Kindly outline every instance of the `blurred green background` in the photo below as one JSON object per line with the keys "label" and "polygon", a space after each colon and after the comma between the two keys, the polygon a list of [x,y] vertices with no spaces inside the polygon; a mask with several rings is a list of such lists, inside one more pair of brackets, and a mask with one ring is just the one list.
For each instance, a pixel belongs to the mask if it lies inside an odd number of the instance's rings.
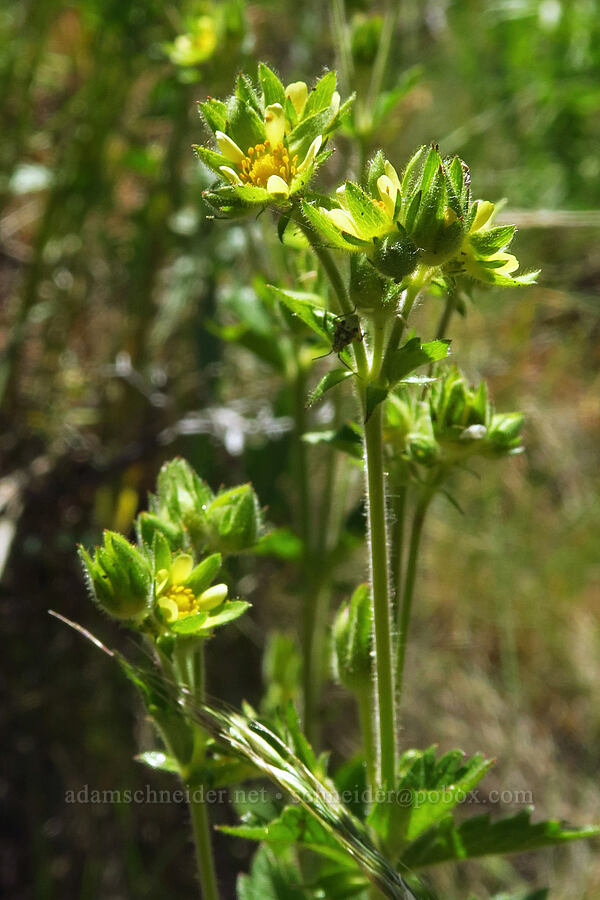
{"label": "blurred green background", "polygon": [[[212,179],[195,160],[189,145],[208,140],[193,101],[230,92],[238,70],[253,74],[259,57],[275,67],[286,81],[308,80],[339,63],[333,20],[343,5],[312,2],[158,2],[154,0],[5,0],[0,11],[0,194],[1,590],[0,619],[5,691],[1,718],[8,759],[0,784],[5,812],[0,856],[0,887],[9,900],[188,897],[196,890],[186,810],[178,805],[65,804],[65,790],[173,786],[131,760],[152,738],[133,695],[109,660],[46,614],[53,607],[126,651],[131,638],[100,617],[88,601],[75,556],[75,543],[95,544],[104,526],[128,531],[163,460],[182,453],[214,487],[252,480],[273,524],[288,524],[295,507],[289,424],[291,400],[266,365],[216,338],[206,322],[252,300],[253,276],[278,277],[279,251],[259,221],[228,224],[209,219],[201,195]],[[514,245],[524,268],[543,268],[537,288],[482,294],[454,329],[454,356],[474,379],[485,376],[499,407],[527,412],[527,453],[520,458],[462,477],[456,487],[464,515],[439,498],[430,517],[409,658],[402,740],[405,746],[457,746],[500,758],[486,788],[532,791],[537,813],[583,823],[599,820],[600,670],[600,583],[598,478],[600,435],[600,16],[596,0],[402,0],[385,87],[404,85],[400,101],[382,122],[376,139],[399,168],[420,143],[437,140],[443,154],[459,153],[471,166],[475,196],[510,200],[502,215],[521,226]],[[267,560],[242,573],[254,608],[250,623],[222,633],[209,662],[210,692],[232,702],[259,699],[265,629],[295,629],[298,602],[293,571]],[[584,844],[498,862],[439,869],[435,882],[447,900],[549,882],[556,900],[593,900],[600,895],[598,845]],[[347,2],[356,85],[366,80],[385,22],[378,4]],[[355,747],[349,700],[330,686],[326,736],[338,756]],[[227,898],[252,849],[243,843],[217,838],[218,867]],[[351,143],[343,138],[320,183],[330,188],[358,165]],[[362,576],[360,556],[337,575],[336,601]],[[484,796],[481,811],[496,807]]]}

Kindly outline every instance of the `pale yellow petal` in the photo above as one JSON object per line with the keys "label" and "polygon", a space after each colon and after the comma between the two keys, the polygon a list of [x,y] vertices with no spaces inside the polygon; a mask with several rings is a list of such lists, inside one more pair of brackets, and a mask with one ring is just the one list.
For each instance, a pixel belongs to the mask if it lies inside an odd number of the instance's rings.
{"label": "pale yellow petal", "polygon": [[393,220],[393,218],[398,190],[396,186],[388,176],[384,174],[377,179],[377,186],[380,197],[384,205],[385,211],[389,218]]}
{"label": "pale yellow petal", "polygon": [[200,611],[205,611],[210,610],[222,604],[227,597],[228,591],[227,585],[223,584],[217,584],[204,591],[197,599],[197,606]]}
{"label": "pale yellow petal", "polygon": [[341,207],[345,210],[349,210],[348,204],[346,196],[346,185],[342,183],[336,190],[336,197]]}
{"label": "pale yellow petal", "polygon": [[297,116],[300,117],[304,109],[308,94],[307,83],[300,81],[289,84],[286,88],[285,93],[286,97],[289,97],[291,101]]}
{"label": "pale yellow petal", "polygon": [[339,111],[341,99],[339,92],[334,91],[331,102],[330,107],[332,113],[334,117]]}
{"label": "pale yellow petal", "polygon": [[354,222],[350,215],[346,211],[339,209],[335,209],[327,210],[321,207],[321,212],[325,214],[333,223],[337,227],[342,231],[350,234],[357,238],[360,237],[358,233]]}
{"label": "pale yellow petal", "polygon": [[297,169],[297,173],[300,174],[313,163],[316,156],[319,151],[323,141],[322,135],[318,135],[313,141],[310,146],[305,157]]}
{"label": "pale yellow petal", "polygon": [[289,195],[289,186],[284,179],[277,175],[271,175],[268,179],[266,188],[269,194],[275,197],[287,198]]}
{"label": "pale yellow petal", "polygon": [[176,621],[179,616],[179,611],[175,602],[171,599],[167,597],[163,597],[158,600],[158,605],[166,621],[171,622]]}
{"label": "pale yellow petal", "polygon": [[224,133],[220,131],[216,131],[215,135],[220,152],[229,160],[239,165],[244,158],[244,153],[232,139]]}
{"label": "pale yellow petal", "polygon": [[220,170],[228,181],[235,185],[242,185],[242,182],[238,175],[234,170],[229,167],[225,166],[220,166]]}
{"label": "pale yellow petal", "polygon": [[494,204],[488,201],[477,201],[478,205],[474,221],[469,231],[471,233],[477,232],[485,226],[489,221],[494,211]]}
{"label": "pale yellow petal", "polygon": [[488,258],[490,260],[497,261],[504,260],[504,266],[492,270],[496,273],[503,274],[510,274],[517,270],[519,266],[519,263],[515,256],[511,254],[502,252],[499,252]]}
{"label": "pale yellow petal", "polygon": [[162,569],[157,572],[156,577],[156,591],[159,595],[167,586],[169,582],[169,573],[167,569]]}
{"label": "pale yellow petal", "polygon": [[283,141],[285,126],[285,115],[283,107],[280,103],[275,103],[268,106],[265,111],[265,127],[266,135],[272,146],[275,146]]}
{"label": "pale yellow petal", "polygon": [[386,160],[384,166],[384,170],[385,174],[392,182],[396,186],[397,190],[400,190],[401,186],[399,178],[395,169],[390,162]]}
{"label": "pale yellow petal", "polygon": [[173,561],[171,568],[171,582],[175,585],[184,583],[189,576],[193,568],[193,557],[189,554],[179,554]]}

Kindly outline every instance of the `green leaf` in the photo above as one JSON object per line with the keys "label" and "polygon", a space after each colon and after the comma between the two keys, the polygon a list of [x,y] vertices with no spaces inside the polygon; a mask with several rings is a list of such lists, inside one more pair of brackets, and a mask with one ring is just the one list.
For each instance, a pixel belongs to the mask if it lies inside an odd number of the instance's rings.
{"label": "green leaf", "polygon": [[487,760],[479,753],[464,764],[464,754],[458,750],[449,752],[437,760],[434,746],[414,758],[400,779],[396,792],[397,802],[386,801],[374,805],[368,820],[382,838],[388,854],[395,859],[402,848],[447,815],[457,804],[464,801],[468,794],[494,764],[495,760]]}
{"label": "green leaf", "polygon": [[314,445],[322,443],[331,444],[356,459],[362,459],[362,430],[358,424],[349,422],[343,425],[340,429],[305,433],[301,438],[307,443]]}
{"label": "green leaf", "polygon": [[255,110],[250,107],[237,97],[231,97],[227,104],[228,121],[226,133],[236,143],[243,153],[247,153],[249,148],[265,141],[266,135],[264,123]]}
{"label": "green leaf", "polygon": [[327,373],[320,381],[316,387],[309,396],[306,406],[309,407],[322,398],[325,393],[349,377],[352,377],[354,374],[350,369],[335,369]]}
{"label": "green leaf", "polygon": [[527,851],[600,835],[600,826],[571,827],[556,820],[531,823],[531,809],[522,811],[511,817],[492,822],[489,814],[473,817],[456,826],[451,816],[447,816],[435,827],[429,830],[406,848],[401,857],[403,863],[414,869],[451,860],[459,860],[493,854],[508,854]]}
{"label": "green leaf", "polygon": [[302,208],[305,217],[317,232],[321,233],[329,246],[338,249],[354,252],[360,252],[370,246],[368,242],[349,241],[344,238],[343,234],[320,209],[302,200]]}
{"label": "green leaf", "polygon": [[317,295],[309,293],[284,290],[273,286],[268,286],[270,291],[314,332],[324,339],[327,343],[331,342],[332,329],[329,324],[335,318],[322,307],[322,299]]}
{"label": "green leaf", "polygon": [[207,331],[229,343],[234,343],[246,349],[258,358],[279,372],[285,372],[286,360],[280,343],[274,339],[272,334],[252,328],[250,324],[244,323],[222,326],[214,322],[205,322],[204,325]]}
{"label": "green leaf", "polygon": [[253,859],[250,875],[238,876],[236,888],[238,900],[307,900],[308,895],[301,886],[302,880],[300,874],[292,863],[287,860],[275,855],[268,847],[261,847]]}
{"label": "green leaf", "polygon": [[345,195],[350,213],[356,224],[361,237],[369,241],[375,236],[379,235],[390,228],[390,222],[383,210],[357,185],[351,182],[346,182],[345,189]]}
{"label": "green leaf", "polygon": [[276,74],[263,62],[259,62],[258,71],[259,80],[262,87],[264,98],[264,106],[266,107],[274,103],[280,103],[285,110],[286,101],[284,86]]}
{"label": "green leaf", "polygon": [[311,90],[308,96],[303,112],[302,118],[304,119],[323,110],[329,110],[334,92],[336,88],[336,73],[332,71],[325,74],[315,85]]}
{"label": "green leaf", "polygon": [[208,631],[234,621],[243,615],[251,606],[249,602],[237,600],[238,601],[229,601],[219,608],[215,614],[209,614],[205,624],[204,631]]}
{"label": "green leaf", "polygon": [[227,123],[227,108],[225,103],[216,99],[210,98],[205,101],[198,104],[199,109],[208,126],[213,132],[220,131],[225,132]]}
{"label": "green leaf", "polygon": [[384,374],[392,385],[404,379],[413,371],[422,365],[441,360],[447,357],[450,347],[450,340],[435,340],[421,344],[420,338],[416,337],[406,342],[402,347],[395,350],[385,361],[383,370]]}
{"label": "green leaf", "polygon": [[368,584],[362,584],[355,590],[349,604],[342,605],[336,617],[333,631],[338,675],[340,681],[350,690],[357,692],[367,690],[372,680],[372,659],[373,610]]}
{"label": "green leaf", "polygon": [[221,567],[222,559],[220,553],[215,553],[209,556],[194,568],[185,582],[185,586],[191,589],[195,595],[199,595],[209,587],[215,579]]}
{"label": "green leaf", "polygon": [[153,769],[176,774],[180,774],[180,768],[177,760],[163,752],[159,751],[151,751],[138,754],[134,759]]}
{"label": "green leaf", "polygon": [[257,555],[266,556],[272,555],[281,559],[291,561],[300,559],[303,551],[303,541],[288,528],[280,528],[271,531],[260,539],[253,549],[253,553]]}
{"label": "green leaf", "polygon": [[376,127],[387,119],[393,112],[395,108],[400,102],[418,82],[420,80],[423,70],[422,66],[416,65],[402,73],[400,83],[390,90],[380,93],[376,100],[372,118],[373,124]]}

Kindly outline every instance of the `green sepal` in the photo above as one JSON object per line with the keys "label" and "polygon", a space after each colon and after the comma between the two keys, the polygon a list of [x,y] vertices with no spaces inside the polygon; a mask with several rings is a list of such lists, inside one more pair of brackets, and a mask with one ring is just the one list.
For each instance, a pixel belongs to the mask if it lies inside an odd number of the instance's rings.
{"label": "green sepal", "polygon": [[207,633],[213,629],[230,623],[241,617],[252,605],[248,602],[240,600],[231,600],[216,609],[214,613],[209,613],[204,626],[204,632]]}
{"label": "green sepal", "polygon": [[258,71],[258,77],[263,91],[264,105],[266,107],[278,102],[285,110],[286,102],[285,91],[284,86],[276,74],[264,62],[259,62]]}
{"label": "green sepal", "polygon": [[154,533],[152,547],[154,574],[163,569],[170,570],[172,563],[172,554],[171,547],[166,537],[162,531],[158,530]]}
{"label": "green sepal", "polygon": [[402,196],[410,202],[413,198],[413,194],[419,189],[420,183],[420,177],[423,165],[424,158],[428,148],[424,144],[414,153],[406,167],[402,178],[401,187]]}
{"label": "green sepal", "polygon": [[372,682],[372,656],[373,609],[368,584],[362,584],[355,590],[349,603],[342,606],[337,614],[333,629],[337,675],[341,683],[353,692],[358,693],[368,690]]}
{"label": "green sepal", "polygon": [[377,182],[380,177],[385,174],[385,165],[386,159],[382,150],[378,150],[374,157],[369,161],[367,171],[367,188],[370,195],[374,197],[378,196]]}
{"label": "green sepal", "polygon": [[120,620],[137,619],[144,616],[149,610],[152,597],[152,576],[149,562],[145,555],[120,534],[106,530],[104,534],[104,545],[96,549],[93,559],[83,547],[77,548],[87,585],[92,597],[99,606],[112,616]]}
{"label": "green sepal", "polygon": [[222,155],[215,151],[200,145],[193,145],[192,149],[199,160],[202,162],[222,179],[224,179],[224,175],[219,169],[223,166],[231,166],[231,162]]}
{"label": "green sepal", "polygon": [[510,244],[516,230],[516,226],[512,225],[505,225],[492,228],[469,235],[469,241],[477,254],[484,258],[504,249]]}
{"label": "green sepal", "polygon": [[336,72],[330,71],[323,76],[314,86],[309,93],[307,99],[303,112],[302,118],[305,119],[312,115],[325,110],[329,111],[333,95],[336,88]]}
{"label": "green sepal", "polygon": [[259,504],[251,485],[245,484],[228,490],[218,495],[208,507],[206,513],[211,546],[223,553],[237,553],[251,548],[258,539],[262,521]]}
{"label": "green sepal", "polygon": [[186,580],[185,585],[188,588],[197,596],[205,591],[214,581],[221,568],[222,558],[220,553],[214,553],[206,558],[194,568]]}
{"label": "green sepal", "polygon": [[327,373],[320,381],[314,390],[310,394],[307,400],[306,407],[308,408],[323,397],[325,393],[349,377],[351,377],[355,374],[350,370],[344,368],[342,369],[335,369]]}
{"label": "green sepal", "polygon": [[555,820],[549,820],[536,823],[531,822],[531,809],[525,809],[513,816],[493,822],[489,814],[470,818],[456,826],[450,814],[433,828],[424,833],[402,852],[401,861],[411,868],[419,868],[452,860],[460,860],[495,854],[508,854],[528,851],[600,835],[600,826],[572,827]]}
{"label": "green sepal", "polygon": [[266,138],[264,122],[253,108],[234,96],[227,101],[227,134],[237,145],[243,153],[247,153],[248,149],[264,142]]}
{"label": "green sepal", "polygon": [[208,127],[214,132],[219,131],[226,132],[227,122],[227,105],[218,99],[210,98],[205,101],[198,103],[198,108],[201,114],[204,118]]}
{"label": "green sepal", "polygon": [[419,252],[413,240],[407,235],[402,226],[398,226],[398,236],[391,235],[380,241],[375,239],[375,250],[371,258],[372,265],[383,274],[399,282],[414,271],[419,260]]}
{"label": "green sepal", "polygon": [[369,240],[378,235],[384,230],[390,227],[389,220],[381,208],[357,185],[352,182],[346,182],[345,189],[345,197],[351,215],[362,238]]}
{"label": "green sepal", "polygon": [[198,612],[181,618],[169,623],[170,630],[177,635],[195,635],[202,636],[205,632],[205,624],[208,616],[207,612]]}
{"label": "green sepal", "polygon": [[139,543],[148,547],[152,548],[154,541],[154,537],[157,532],[162,533],[167,541],[171,550],[174,551],[185,548],[185,534],[183,529],[180,525],[173,523],[154,513],[144,511],[137,516],[135,523],[136,533]]}
{"label": "green sepal", "polygon": [[252,83],[248,76],[243,73],[239,73],[236,84],[236,96],[243,102],[256,112],[260,117],[264,117],[264,110]]}
{"label": "green sepal", "polygon": [[371,247],[368,241],[347,240],[344,235],[320,209],[302,200],[302,208],[305,217],[315,230],[323,235],[328,245],[334,248],[354,252],[358,252],[367,250]]}

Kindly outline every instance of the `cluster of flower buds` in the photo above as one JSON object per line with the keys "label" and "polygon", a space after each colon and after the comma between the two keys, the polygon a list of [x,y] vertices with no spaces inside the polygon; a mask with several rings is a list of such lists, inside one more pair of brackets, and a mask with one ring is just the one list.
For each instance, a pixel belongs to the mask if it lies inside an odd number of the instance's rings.
{"label": "cluster of flower buds", "polygon": [[200,160],[217,174],[228,185],[207,193],[207,199],[216,207],[234,212],[249,206],[284,203],[305,188],[317,168],[331,153],[325,147],[328,137],[339,125],[347,104],[341,105],[334,72],[326,73],[310,91],[304,82],[296,82],[285,86],[269,67],[260,62],[258,72],[258,89],[246,75],[239,75],[235,93],[225,102],[211,98],[199,104],[200,111],[215,136],[217,151],[201,146],[194,148]]}
{"label": "cluster of flower buds", "polygon": [[496,413],[488,400],[486,385],[482,381],[477,388],[471,386],[457,368],[452,368],[438,381],[433,384],[427,400],[420,400],[405,388],[398,393],[392,394],[386,408],[386,433],[393,451],[404,461],[430,467],[446,468],[477,455],[497,458],[522,452],[521,436],[524,415],[518,412]]}
{"label": "cluster of flower buds", "polygon": [[436,146],[420,148],[410,161],[401,177],[380,151],[371,162],[366,189],[348,181],[336,191],[336,204],[328,208],[305,202],[303,208],[307,219],[333,247],[355,253],[364,254],[377,272],[400,283],[420,266],[451,276],[466,274],[485,283],[506,285],[529,284],[538,273],[515,276],[519,261],[506,251],[516,230],[514,226],[492,227],[493,204],[485,201],[471,199],[469,169],[457,156],[450,160],[443,160]]}
{"label": "cluster of flower buds", "polygon": [[81,547],[79,552],[91,595],[101,608],[113,617],[127,621],[157,638],[179,634],[209,637],[215,628],[238,617],[249,607],[244,601],[228,601],[228,589],[225,583],[215,581],[221,569],[223,555],[251,549],[257,543],[262,525],[261,514],[256,495],[248,484],[215,495],[184,460],[176,459],[163,466],[158,479],[157,494],[150,497],[150,511],[141,513],[136,520],[137,544],[132,544],[121,535],[106,530],[103,546],[96,549],[93,556]]}

